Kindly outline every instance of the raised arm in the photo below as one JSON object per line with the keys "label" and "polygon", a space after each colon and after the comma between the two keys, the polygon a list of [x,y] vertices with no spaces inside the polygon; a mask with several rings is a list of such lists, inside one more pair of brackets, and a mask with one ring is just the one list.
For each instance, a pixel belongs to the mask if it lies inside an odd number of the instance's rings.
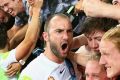
{"label": "raised arm", "polygon": [[118,5],[116,5],[108,4],[100,0],[83,0],[82,8],[86,14],[87,16],[96,17],[105,17],[112,18],[118,20],[120,20],[120,6]]}
{"label": "raised arm", "polygon": [[39,13],[41,9],[43,1],[41,0],[38,1],[39,0],[36,0],[36,1],[32,6],[32,12],[33,10],[32,14],[33,13],[31,17],[32,17],[30,23],[29,21],[28,27],[24,40],[17,46],[16,51],[16,56],[15,54],[17,61],[18,61],[25,57],[26,55],[27,57],[27,53],[30,51],[31,51],[32,46],[35,44],[37,39],[39,35],[40,21],[41,23],[40,18],[40,14]]}
{"label": "raised arm", "polygon": [[[26,28],[28,30],[25,31],[26,33],[25,38],[16,49],[16,57],[17,61],[21,60],[21,59],[25,61],[27,60],[25,59],[27,59],[34,48],[36,44],[37,39],[39,35],[40,21],[39,16],[40,18],[40,14],[39,13],[41,8],[39,3],[40,2],[36,2],[39,4],[39,6],[35,5],[36,4],[32,5],[32,11],[31,9],[32,13],[31,17],[32,16],[31,22],[27,25],[26,26],[26,27],[29,26],[28,29]],[[9,65],[7,70],[6,73],[9,77],[10,77],[16,74],[21,67],[22,66],[18,63],[13,63]],[[20,35],[22,32],[23,34],[25,29],[24,27],[24,29],[24,30],[20,30]]]}
{"label": "raised arm", "polygon": [[[28,24],[27,24],[25,25],[18,31],[17,32],[10,40],[10,49],[9,47],[10,50],[13,49],[18,45],[19,45],[20,41],[21,43],[24,38],[28,27]],[[8,34],[9,34],[9,33],[8,32]]]}
{"label": "raised arm", "polygon": [[100,0],[82,0],[78,1],[78,2],[75,7],[75,11],[77,12],[84,11],[87,16],[96,17],[105,17],[114,19],[119,20],[120,20],[120,14],[119,16],[120,12],[120,6],[118,5],[114,5],[106,3]]}
{"label": "raised arm", "polygon": [[68,56],[66,57],[69,58],[71,60],[72,60],[78,64],[84,66],[86,66],[86,64],[88,60],[88,59],[90,56],[90,55],[78,53],[70,52]]}

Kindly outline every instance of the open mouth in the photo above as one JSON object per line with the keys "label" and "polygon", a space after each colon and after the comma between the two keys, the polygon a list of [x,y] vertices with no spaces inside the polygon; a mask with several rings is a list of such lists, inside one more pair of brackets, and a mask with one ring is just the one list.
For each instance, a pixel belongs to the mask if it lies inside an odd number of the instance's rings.
{"label": "open mouth", "polygon": [[9,12],[10,15],[12,12],[12,10],[10,8],[8,12]]}
{"label": "open mouth", "polygon": [[13,9],[9,9],[8,12],[10,15],[13,15]]}
{"label": "open mouth", "polygon": [[61,47],[62,47],[62,50],[65,50],[67,48],[68,44],[67,43],[63,43]]}

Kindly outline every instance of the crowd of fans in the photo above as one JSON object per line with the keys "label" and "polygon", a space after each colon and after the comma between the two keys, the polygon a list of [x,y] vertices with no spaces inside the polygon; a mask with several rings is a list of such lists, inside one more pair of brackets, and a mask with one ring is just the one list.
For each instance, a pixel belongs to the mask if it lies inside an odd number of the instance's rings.
{"label": "crowd of fans", "polygon": [[0,80],[119,80],[120,72],[120,66],[119,62],[120,58],[120,24],[119,26],[120,20],[120,0],[0,0]]}

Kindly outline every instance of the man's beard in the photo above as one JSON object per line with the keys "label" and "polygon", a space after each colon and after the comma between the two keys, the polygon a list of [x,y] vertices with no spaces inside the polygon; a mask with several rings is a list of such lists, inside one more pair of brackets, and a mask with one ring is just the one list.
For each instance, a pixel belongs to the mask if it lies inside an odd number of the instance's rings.
{"label": "man's beard", "polygon": [[57,48],[58,48],[56,44],[52,41],[49,39],[50,44],[50,48],[53,54],[57,57],[62,60],[63,60],[67,57],[63,57],[60,52]]}

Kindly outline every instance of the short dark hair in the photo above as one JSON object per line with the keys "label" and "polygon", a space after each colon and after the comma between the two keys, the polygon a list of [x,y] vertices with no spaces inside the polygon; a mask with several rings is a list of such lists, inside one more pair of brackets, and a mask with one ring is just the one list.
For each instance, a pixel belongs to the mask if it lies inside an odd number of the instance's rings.
{"label": "short dark hair", "polygon": [[7,28],[4,24],[0,24],[0,49],[6,48],[5,47],[7,43],[8,38],[7,35]]}
{"label": "short dark hair", "polygon": [[63,18],[69,19],[69,17],[62,13],[56,13],[56,14],[49,16],[45,23],[44,30],[46,32],[48,32],[50,26],[49,25],[49,24],[53,17],[54,19],[55,16],[59,16]]}
{"label": "short dark hair", "polygon": [[81,27],[83,27],[81,31],[83,32],[81,33],[90,34],[92,32],[94,32],[96,30],[100,30],[105,32],[114,27],[118,24],[118,21],[113,19],[107,18],[99,18],[87,17],[83,23],[83,26]]}

